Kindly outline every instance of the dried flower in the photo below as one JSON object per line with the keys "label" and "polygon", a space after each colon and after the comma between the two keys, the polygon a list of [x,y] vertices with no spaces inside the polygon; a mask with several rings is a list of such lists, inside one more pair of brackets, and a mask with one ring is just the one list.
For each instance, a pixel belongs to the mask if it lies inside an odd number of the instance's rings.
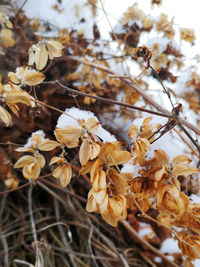
{"label": "dried flower", "polygon": [[62,49],[63,47],[60,42],[52,40],[47,40],[49,41],[43,40],[45,41],[40,42],[37,44],[32,46],[29,50],[29,65],[33,65],[35,62],[36,68],[37,70],[41,70],[46,66],[48,59],[52,59],[55,57],[60,57],[62,54]]}
{"label": "dried flower", "polygon": [[53,157],[50,162],[49,165],[51,165],[55,163],[57,163],[58,167],[55,169],[54,170],[52,174],[53,177],[61,179],[60,180],[60,182],[62,187],[66,187],[69,184],[72,177],[72,169],[70,165],[64,158],[60,157]]}
{"label": "dried flower", "polygon": [[23,156],[15,163],[14,168],[22,168],[23,176],[27,179],[36,179],[39,177],[41,170],[44,166],[45,164],[45,160],[44,156],[39,153],[38,153],[33,156],[27,155]]}

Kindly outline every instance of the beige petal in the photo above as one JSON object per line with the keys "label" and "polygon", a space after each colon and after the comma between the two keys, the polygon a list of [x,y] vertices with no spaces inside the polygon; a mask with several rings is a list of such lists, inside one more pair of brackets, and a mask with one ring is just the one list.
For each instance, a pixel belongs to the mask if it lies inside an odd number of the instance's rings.
{"label": "beige petal", "polygon": [[39,168],[43,168],[44,167],[46,162],[44,156],[38,153],[38,157],[37,155],[38,159],[37,157],[37,164],[41,167]]}
{"label": "beige petal", "polygon": [[106,178],[106,174],[105,171],[101,170],[98,170],[96,174],[96,178],[95,176],[92,186],[92,188],[96,191],[103,190],[107,188]]}
{"label": "beige petal", "polygon": [[106,193],[104,198],[99,206],[99,210],[101,214],[105,213],[108,209],[108,203],[109,197],[108,199],[108,194]]}
{"label": "beige petal", "polygon": [[50,162],[49,165],[53,165],[55,163],[61,163],[65,161],[65,159],[61,157],[53,157]]}
{"label": "beige petal", "polygon": [[92,160],[98,156],[100,152],[101,149],[100,145],[99,145],[95,143],[94,142],[91,146],[90,160],[91,159]]}
{"label": "beige petal", "polygon": [[11,122],[12,118],[9,112],[5,110],[1,105],[0,107],[0,119],[4,122],[7,127],[8,127]]}
{"label": "beige petal", "polygon": [[118,165],[127,163],[130,159],[131,158],[131,154],[129,152],[125,151],[115,151],[110,155],[109,164],[110,166],[114,165]]}
{"label": "beige petal", "polygon": [[95,178],[96,174],[96,173],[100,166],[101,167],[103,165],[103,161],[101,159],[97,158],[97,159],[93,165],[90,173],[91,181],[92,183]]}
{"label": "beige petal", "polygon": [[50,60],[51,59],[55,58],[53,57],[58,57],[62,56],[62,51],[63,45],[62,47],[61,43],[58,42],[53,40],[51,40],[46,43],[46,44]]}
{"label": "beige petal", "polygon": [[182,175],[187,175],[185,176],[190,175],[196,173],[198,173],[200,170],[198,168],[194,167],[190,167],[187,165],[177,165],[173,168],[172,173],[172,175],[175,177]]}
{"label": "beige petal", "polygon": [[91,152],[91,147],[88,140],[86,139],[84,139],[80,147],[79,152],[79,159],[82,166],[83,166],[89,161]]}
{"label": "beige petal", "polygon": [[23,167],[23,176],[27,179],[37,179],[39,176],[41,169],[38,164],[35,163],[31,163],[26,165]]}
{"label": "beige petal", "polygon": [[45,75],[43,73],[39,72],[38,72],[27,70],[24,75],[22,81],[23,84],[25,85],[32,86],[37,85],[41,83],[42,83],[45,78]]}
{"label": "beige petal", "polygon": [[33,133],[33,137],[32,135],[30,142],[31,140],[31,146],[34,148],[38,148],[38,145],[43,142],[44,142],[45,139],[44,138],[41,134],[35,133],[34,135]]}
{"label": "beige petal", "polygon": [[37,46],[37,51],[36,49],[34,57],[36,59],[34,60],[36,65],[36,69],[38,70],[42,70],[46,65],[48,60],[48,53],[46,49],[45,44],[41,44],[38,48]]}
{"label": "beige petal", "polygon": [[94,191],[92,190],[94,189],[91,189],[88,194],[88,199],[86,207],[86,211],[91,212],[93,212],[97,210],[97,203],[93,196]]}
{"label": "beige petal", "polygon": [[28,62],[29,66],[32,66],[34,64],[35,58],[35,54],[33,48],[30,48],[29,51],[29,57]]}
{"label": "beige petal", "polygon": [[20,168],[25,166],[26,164],[30,164],[36,161],[36,158],[32,156],[28,155],[24,155],[26,156],[23,156],[15,163],[14,168]]}
{"label": "beige petal", "polygon": [[95,118],[92,117],[88,119],[84,124],[85,127],[89,130],[94,133],[98,130],[99,124],[100,123],[96,121]]}
{"label": "beige petal", "polygon": [[62,187],[66,187],[69,184],[72,177],[72,169],[70,165],[66,164],[62,166],[63,171],[62,171],[60,179],[60,182]]}
{"label": "beige petal", "polygon": [[126,190],[126,187],[127,185],[125,177],[121,174],[120,174],[114,169],[110,169],[109,174],[109,176],[114,185],[115,191],[116,191],[115,193],[119,195],[121,195],[125,194]]}
{"label": "beige petal", "polygon": [[30,96],[27,92],[21,91],[13,90],[7,93],[6,103],[11,104],[22,103],[28,106],[31,106],[30,100]]}
{"label": "beige petal", "polygon": [[102,204],[105,199],[106,195],[106,190],[99,190],[101,191],[95,192],[94,191],[93,196],[97,204],[98,203],[100,206]]}
{"label": "beige petal", "polygon": [[4,46],[6,47],[10,47],[14,45],[15,43],[15,41],[12,36],[12,31],[8,29],[2,29],[0,34],[1,36],[1,40]]}
{"label": "beige petal", "polygon": [[16,149],[15,150],[15,151],[20,152],[29,152],[34,153],[35,151],[33,148],[29,147],[20,147]]}
{"label": "beige petal", "polygon": [[8,79],[12,81],[12,82],[16,84],[20,84],[20,82],[17,76],[14,72],[9,72],[8,75]]}
{"label": "beige petal", "polygon": [[145,138],[141,138],[140,141],[141,139],[141,143],[145,144],[146,147],[150,150],[151,150],[151,146],[149,141]]}
{"label": "beige petal", "polygon": [[91,171],[92,168],[94,164],[94,161],[91,161],[89,162],[80,169],[79,173],[84,175],[85,174],[86,174]]}
{"label": "beige petal", "polygon": [[42,143],[38,145],[38,149],[42,151],[50,151],[54,149],[58,146],[59,146],[59,143],[58,142],[47,139],[45,139]]}
{"label": "beige petal", "polygon": [[56,137],[56,138],[60,143],[65,144],[70,148],[78,146],[78,139],[82,134],[82,130],[80,128],[71,126],[66,126],[62,128],[57,128],[54,133]]}
{"label": "beige petal", "polygon": [[174,166],[178,164],[187,164],[188,162],[188,165],[191,161],[186,155],[182,154],[183,155],[179,155],[173,158],[172,163],[173,167]]}
{"label": "beige petal", "polygon": [[18,110],[19,112],[19,108],[16,104],[12,104],[6,103],[10,110],[18,117],[19,117]]}
{"label": "beige petal", "polygon": [[166,172],[165,167],[164,165],[162,168],[162,169],[159,170],[155,172],[155,176],[154,176],[156,181],[160,181],[164,173]]}

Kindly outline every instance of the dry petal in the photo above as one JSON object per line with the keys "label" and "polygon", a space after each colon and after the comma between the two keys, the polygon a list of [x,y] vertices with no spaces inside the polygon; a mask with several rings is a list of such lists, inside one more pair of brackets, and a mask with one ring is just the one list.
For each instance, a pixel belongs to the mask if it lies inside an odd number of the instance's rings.
{"label": "dry petal", "polygon": [[58,57],[62,56],[62,48],[63,48],[62,44],[54,40],[50,40],[49,42],[48,40],[46,44],[50,60],[51,59],[55,58],[53,57]]}
{"label": "dry petal", "polygon": [[39,176],[41,169],[39,165],[36,162],[34,163],[35,162],[28,164],[23,167],[23,176],[27,179],[37,179]]}
{"label": "dry petal", "polygon": [[82,166],[83,166],[87,163],[90,158],[91,148],[89,141],[86,139],[84,139],[80,147],[79,154],[79,159]]}
{"label": "dry petal", "polygon": [[36,159],[35,157],[28,155],[24,155],[26,156],[23,156],[15,163],[14,168],[21,168],[25,166],[27,164],[29,164],[35,161]]}
{"label": "dry petal", "polygon": [[26,72],[23,77],[22,82],[25,85],[32,86],[37,85],[41,83],[42,83],[45,78],[45,75],[42,73],[40,72],[30,71],[31,70],[27,71]]}
{"label": "dry petal", "polygon": [[18,103],[22,103],[28,106],[31,106],[30,97],[31,96],[27,93],[23,91],[11,90],[13,91],[8,92],[7,95],[6,99],[6,103],[12,105]]}
{"label": "dry petal", "polygon": [[8,127],[11,122],[12,118],[9,112],[5,110],[1,105],[0,107],[0,119],[4,122],[7,127]]}
{"label": "dry petal", "polygon": [[172,173],[171,171],[173,177],[176,177],[182,175],[187,175],[185,176],[190,175],[196,173],[198,173],[200,171],[199,169],[195,167],[191,167],[187,165],[177,165],[172,169]]}
{"label": "dry petal", "polygon": [[59,164],[65,161],[65,159],[61,157],[53,157],[50,162],[49,165],[53,165],[54,163],[58,163]]}
{"label": "dry petal", "polygon": [[81,129],[77,127],[69,126],[68,126],[61,128],[57,128],[54,133],[56,137],[57,140],[62,144],[66,144],[66,146],[70,148],[75,147],[77,147],[79,142],[78,143],[78,139],[82,134],[82,129]]}
{"label": "dry petal", "polygon": [[14,45],[15,43],[15,41],[12,37],[12,31],[8,29],[2,29],[0,34],[1,36],[2,42],[5,47],[10,47]]}
{"label": "dry petal", "polygon": [[58,146],[59,146],[59,143],[58,142],[47,139],[46,139],[43,141],[44,142],[38,145],[38,149],[42,151],[50,151],[54,149]]}
{"label": "dry petal", "polygon": [[178,164],[189,164],[191,161],[186,155],[182,154],[183,155],[179,155],[173,158],[172,163],[173,167],[174,166]]}

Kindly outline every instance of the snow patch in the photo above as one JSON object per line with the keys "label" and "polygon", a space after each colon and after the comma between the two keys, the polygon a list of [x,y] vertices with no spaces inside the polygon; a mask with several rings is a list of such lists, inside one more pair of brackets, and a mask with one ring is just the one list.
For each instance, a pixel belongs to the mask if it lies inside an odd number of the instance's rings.
{"label": "snow patch", "polygon": [[[65,114],[62,114],[58,119],[57,126],[55,127],[60,128],[62,128],[66,126],[69,126],[80,127],[80,124],[78,122],[78,120],[82,120],[83,118],[86,122],[89,118],[93,117],[98,123],[99,121],[98,119],[91,111],[81,110],[75,107],[71,107],[73,108],[67,109],[65,110]],[[96,135],[102,139],[104,143],[109,142],[115,142],[116,140],[116,138],[112,135],[99,124],[98,130],[95,132],[95,136]]]}
{"label": "snow patch", "polygon": [[181,253],[181,251],[178,246],[178,241],[173,239],[174,238],[167,238],[167,240],[166,238],[162,244],[161,249],[160,247],[160,252],[164,254],[165,253],[171,254],[176,253]]}

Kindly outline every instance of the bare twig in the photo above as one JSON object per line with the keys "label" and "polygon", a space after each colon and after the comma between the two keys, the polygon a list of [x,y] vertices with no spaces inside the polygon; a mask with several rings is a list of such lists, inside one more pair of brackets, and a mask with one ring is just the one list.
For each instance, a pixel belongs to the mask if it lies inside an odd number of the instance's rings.
{"label": "bare twig", "polygon": [[90,224],[90,230],[88,238],[88,249],[92,259],[95,267],[98,267],[98,265],[94,256],[91,243],[91,239],[93,234],[93,229],[94,229],[92,224],[88,216],[88,220]]}
{"label": "bare twig", "polygon": [[[57,80],[55,81],[47,82],[43,82],[43,84],[53,84],[61,87],[67,91],[74,94],[86,97],[89,97],[106,103],[113,104],[114,104],[128,108],[140,111],[148,113],[155,115],[169,118],[173,116],[170,114],[165,114],[158,112],[135,106],[125,103],[124,103],[109,99],[103,97],[95,96],[85,93],[75,90],[64,85]],[[42,102],[34,100],[36,102],[38,102],[42,104]],[[54,108],[56,110],[60,112],[58,109]],[[47,106],[49,105],[44,104]],[[64,113],[63,111],[62,113]]]}
{"label": "bare twig", "polygon": [[37,240],[37,236],[35,223],[33,214],[32,205],[32,188],[33,190],[32,186],[30,186],[28,192],[28,199],[29,215],[31,223],[33,238],[34,242],[38,241]]}
{"label": "bare twig", "polygon": [[[136,82],[135,80],[129,77],[127,78],[122,77],[116,73],[109,69],[99,64],[95,63],[72,56],[66,56],[66,60],[67,59],[71,59],[86,65],[91,66],[106,72],[116,76],[118,75],[119,79],[123,81],[124,83],[128,85],[141,95],[147,102],[156,108],[159,112],[163,113],[166,117],[170,118],[171,117],[171,113],[167,110],[162,107],[155,101],[149,96],[147,94]],[[196,133],[196,134],[200,135],[200,129],[199,129],[184,119],[179,117],[179,122]],[[65,57],[63,57],[64,58],[65,60]]]}
{"label": "bare twig", "polygon": [[[64,232],[63,228],[61,224],[58,224],[58,227],[62,241],[64,245],[63,247],[67,247],[65,248],[70,249],[69,243],[66,238],[65,231]],[[56,218],[56,219],[58,223],[60,219],[59,204],[57,200],[57,199],[54,198],[54,203]],[[71,263],[73,267],[76,267],[77,265],[74,259],[73,255],[69,254],[69,256]]]}
{"label": "bare twig", "polygon": [[2,243],[4,254],[4,263],[5,265],[3,266],[9,266],[9,258],[8,254],[9,256],[8,250],[8,246],[6,238],[3,233],[4,232],[0,231],[0,237],[2,241]]}
{"label": "bare twig", "polygon": [[34,265],[30,263],[27,262],[27,261],[16,259],[14,259],[13,263],[20,264],[20,266],[23,265],[25,265],[29,267],[34,267]]}

